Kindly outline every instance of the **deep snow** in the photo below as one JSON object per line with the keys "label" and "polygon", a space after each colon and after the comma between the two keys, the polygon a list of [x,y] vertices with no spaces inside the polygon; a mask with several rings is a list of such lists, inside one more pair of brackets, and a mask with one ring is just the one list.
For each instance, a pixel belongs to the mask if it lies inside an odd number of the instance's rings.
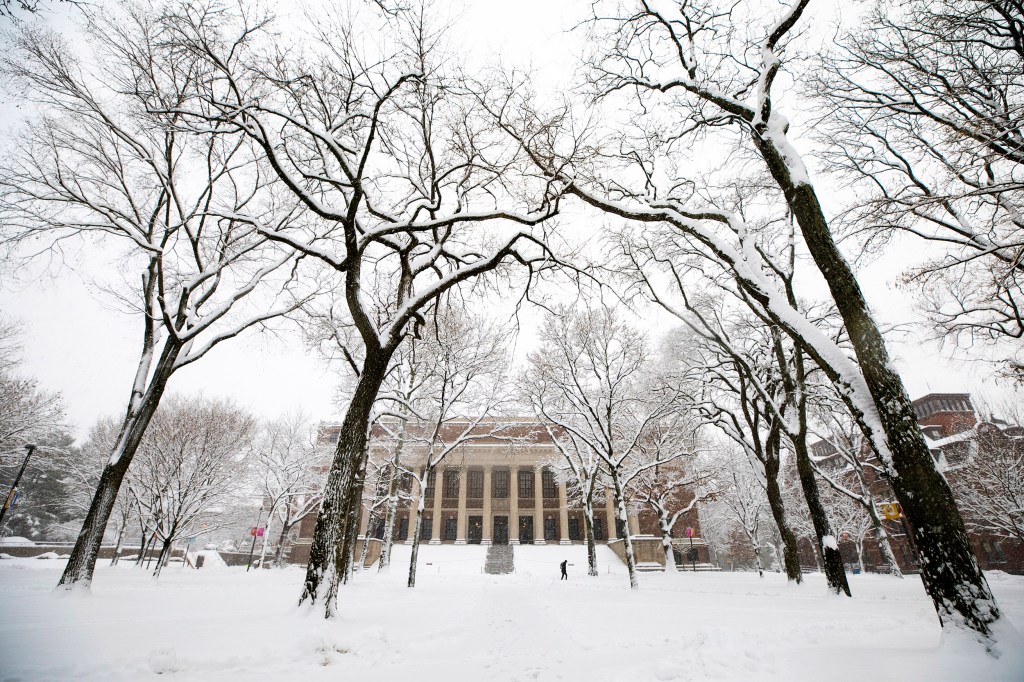
{"label": "deep snow", "polygon": [[[0,680],[112,680],[161,679],[200,680],[305,679],[532,680],[1016,680],[1024,679],[1024,651],[1008,651],[997,661],[975,646],[944,639],[918,577],[900,579],[873,575],[850,576],[854,599],[830,596],[820,573],[809,575],[804,586],[789,586],[780,574],[728,573],[640,574],[641,589],[631,593],[623,565],[604,547],[599,555],[600,577],[588,579],[583,547],[517,547],[515,575],[483,575],[484,547],[422,547],[416,589],[405,588],[409,546],[398,545],[389,574],[365,571],[341,591],[341,617],[332,623],[295,607],[303,574],[299,568],[245,572],[244,568],[165,569],[158,583],[129,564],[98,568],[92,593],[54,593],[63,560],[0,559]],[[1024,630],[1024,578],[991,572],[988,577],[1003,609],[1019,630]],[[569,581],[558,581],[560,560],[569,559]]]}

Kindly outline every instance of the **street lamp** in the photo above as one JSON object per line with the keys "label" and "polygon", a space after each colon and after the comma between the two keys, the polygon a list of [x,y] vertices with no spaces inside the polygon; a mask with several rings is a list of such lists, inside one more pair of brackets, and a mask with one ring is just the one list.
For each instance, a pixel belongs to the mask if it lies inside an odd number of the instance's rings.
{"label": "street lamp", "polygon": [[21,467],[16,476],[12,484],[8,495],[2,508],[0,508],[0,527],[2,527],[3,521],[7,511],[14,503],[17,497],[18,490],[17,487],[22,477],[32,454],[36,447],[34,444],[27,444],[25,447],[27,452]]}

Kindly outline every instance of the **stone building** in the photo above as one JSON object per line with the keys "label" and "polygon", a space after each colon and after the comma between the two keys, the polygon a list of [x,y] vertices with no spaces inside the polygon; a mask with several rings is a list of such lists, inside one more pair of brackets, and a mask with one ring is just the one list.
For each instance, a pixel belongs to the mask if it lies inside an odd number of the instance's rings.
{"label": "stone building", "polygon": [[[585,544],[584,512],[572,485],[560,479],[560,455],[542,424],[524,419],[488,423],[475,428],[470,438],[454,449],[427,478],[421,542],[434,545],[549,544]],[[661,568],[665,561],[656,515],[630,505],[629,524],[638,564]],[[677,524],[673,546],[678,545],[677,563],[685,559],[689,564],[708,565],[708,552],[702,537],[696,508]],[[595,539],[621,554],[622,532],[615,523],[613,493],[608,489],[597,492],[594,502]],[[415,506],[409,498],[415,493],[415,478],[406,474],[401,481],[402,496],[394,529],[394,541],[412,543],[411,533],[415,523]],[[406,441],[401,459],[404,466],[421,471],[425,462],[424,427],[411,423],[406,428]],[[388,460],[397,442],[382,427],[375,427],[371,441],[371,458],[378,462]],[[290,557],[297,562],[306,561],[315,521],[314,513],[303,520]],[[380,515],[370,515],[365,504],[360,521],[360,538],[383,538],[384,522]],[[386,494],[386,479],[368,477],[364,498],[368,503],[375,487],[378,495]],[[451,442],[467,427],[466,422],[445,424],[440,440]],[[325,443],[337,442],[341,426],[323,425],[320,438]],[[691,542],[696,556],[689,562]],[[692,529],[692,537],[687,537],[686,529]]]}

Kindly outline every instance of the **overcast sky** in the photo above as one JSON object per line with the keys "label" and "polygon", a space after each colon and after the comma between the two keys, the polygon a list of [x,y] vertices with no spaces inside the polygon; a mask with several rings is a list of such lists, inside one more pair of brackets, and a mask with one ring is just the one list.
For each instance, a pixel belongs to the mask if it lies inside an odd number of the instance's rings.
{"label": "overcast sky", "polygon": [[[65,268],[55,276],[25,280],[0,272],[0,313],[21,320],[25,326],[24,373],[37,377],[44,388],[62,392],[75,433],[81,437],[98,417],[123,413],[136,364],[141,332],[138,320],[96,295],[93,279],[109,276],[85,263],[81,273]],[[268,418],[299,409],[316,419],[329,420],[339,416],[333,397],[337,380],[315,354],[304,349],[294,335],[280,338],[252,333],[214,349],[208,357],[181,370],[171,381],[170,390],[178,393],[203,392],[207,395],[228,397]],[[587,0],[519,0],[515,2],[471,0],[450,4],[452,15],[460,18],[452,40],[465,43],[476,61],[500,61],[503,65],[534,68],[546,85],[560,82],[575,68],[580,36],[563,33],[585,15]],[[935,347],[921,341],[919,331],[890,335],[890,347],[913,399],[928,392],[970,391],[998,397],[1008,390],[984,379],[988,368],[950,360]],[[914,316],[907,297],[892,286],[902,264],[919,251],[919,244],[903,243],[882,261],[873,264],[859,274],[870,303],[886,325],[901,325]],[[9,100],[0,109],[0,122],[6,131],[19,113]],[[822,2],[816,22],[821,27],[834,20],[834,4]],[[520,355],[533,344],[528,328],[522,331],[518,345]],[[535,313],[524,319],[536,321]]]}

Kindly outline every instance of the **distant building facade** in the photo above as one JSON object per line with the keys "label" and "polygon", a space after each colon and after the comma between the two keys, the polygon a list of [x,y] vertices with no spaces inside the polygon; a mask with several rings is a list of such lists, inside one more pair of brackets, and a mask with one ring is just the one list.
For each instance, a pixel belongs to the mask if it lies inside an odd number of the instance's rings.
{"label": "distant building facade", "polygon": [[[971,468],[985,465],[985,458],[991,457],[996,449],[1005,452],[1021,452],[1024,447],[1024,428],[1006,423],[992,417],[986,419],[977,413],[969,393],[931,393],[912,402],[921,429],[936,465],[949,482],[969,530],[969,540],[983,570],[999,570],[1024,575],[1024,543],[1010,535],[985,529],[984,519],[974,518],[963,496],[970,493],[963,481],[971,475]],[[911,572],[918,571],[918,558],[904,518],[883,522],[901,570]],[[867,468],[866,473],[877,502],[896,502],[887,479]],[[884,562],[874,542],[865,542],[864,560],[869,570],[885,570]],[[850,541],[841,541],[840,546],[846,562],[856,564],[856,553]],[[828,456],[831,445],[821,442],[811,447],[818,457]]]}
{"label": "distant building facade", "polygon": [[[458,446],[435,469],[427,479],[420,541],[434,545],[497,544],[583,544],[586,540],[583,508],[571,485],[559,479],[560,455],[542,424],[526,419],[480,425],[472,439]],[[638,564],[664,564],[661,535],[656,514],[629,504],[628,522]],[[708,551],[700,533],[699,515],[695,508],[676,524],[673,541],[677,563],[708,565]],[[612,491],[603,489],[594,500],[594,538],[622,555],[622,530],[616,526]],[[417,492],[415,477],[407,475],[401,479],[401,496],[392,540],[411,544],[416,511],[410,498]],[[306,562],[315,522],[315,513],[303,519],[290,556],[294,562]],[[359,529],[360,538],[381,539],[384,532],[383,513],[370,514],[364,504]],[[377,426],[371,440],[371,457],[378,462],[387,460],[398,443]],[[402,458],[403,466],[422,472],[426,452],[417,435],[406,443]],[[321,427],[321,442],[337,442],[341,427],[335,424]],[[378,497],[386,495],[387,479],[368,477],[366,491],[377,490]],[[465,422],[445,425],[449,442],[466,426]],[[406,428],[415,431],[415,423]]]}

